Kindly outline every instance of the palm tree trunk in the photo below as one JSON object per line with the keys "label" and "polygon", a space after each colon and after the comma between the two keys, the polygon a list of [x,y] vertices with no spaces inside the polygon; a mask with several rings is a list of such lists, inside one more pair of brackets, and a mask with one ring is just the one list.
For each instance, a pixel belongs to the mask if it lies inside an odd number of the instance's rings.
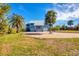
{"label": "palm tree trunk", "polygon": [[52,24],[49,24],[50,28],[49,26],[49,34],[52,34]]}
{"label": "palm tree trunk", "polygon": [[20,32],[19,31],[19,27],[17,25],[16,27],[16,33]]}

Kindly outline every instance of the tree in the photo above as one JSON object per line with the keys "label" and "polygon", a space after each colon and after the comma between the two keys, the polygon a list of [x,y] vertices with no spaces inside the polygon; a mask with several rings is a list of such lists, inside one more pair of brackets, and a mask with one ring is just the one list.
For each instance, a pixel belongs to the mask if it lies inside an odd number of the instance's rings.
{"label": "tree", "polygon": [[11,23],[13,28],[17,28],[16,29],[17,34],[20,30],[21,29],[22,29],[24,24],[24,20],[22,19],[24,19],[21,15],[13,14],[13,15],[10,22]]}
{"label": "tree", "polygon": [[5,15],[6,15],[6,13],[10,10],[10,6],[7,4],[0,4],[0,33],[6,33],[8,30],[7,31],[8,27],[7,20],[5,19],[7,19]]}
{"label": "tree", "polygon": [[69,20],[67,24],[71,27],[72,26],[74,21],[73,20]]}
{"label": "tree", "polygon": [[61,30],[67,30],[67,27],[64,23],[61,27]]}
{"label": "tree", "polygon": [[4,33],[3,34],[8,32],[8,27],[7,20],[2,20],[0,23],[0,33]]}
{"label": "tree", "polygon": [[56,21],[56,15],[57,13],[55,11],[51,10],[50,11],[49,10],[45,16],[45,24],[48,25],[49,25],[49,29],[50,29],[49,31],[51,34],[52,30],[51,28],[53,27],[53,25]]}
{"label": "tree", "polygon": [[79,31],[79,23],[76,27],[75,25],[77,31],[78,29]]}
{"label": "tree", "polygon": [[7,4],[0,4],[0,20],[2,20],[4,18],[6,17],[4,17],[6,13],[10,10],[10,6]]}

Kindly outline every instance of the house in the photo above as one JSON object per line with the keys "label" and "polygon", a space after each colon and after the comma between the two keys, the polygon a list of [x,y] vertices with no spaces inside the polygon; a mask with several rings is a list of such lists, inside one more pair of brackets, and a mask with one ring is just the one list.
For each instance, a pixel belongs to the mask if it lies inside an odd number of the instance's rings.
{"label": "house", "polygon": [[34,23],[29,23],[27,24],[26,25],[26,31],[29,32],[35,32],[35,28]]}
{"label": "house", "polygon": [[43,31],[43,26],[41,25],[37,25],[35,26],[36,32]]}
{"label": "house", "polygon": [[47,30],[46,26],[42,25],[37,25],[33,23],[29,23],[27,24],[26,25],[26,31],[29,32],[38,32],[47,31]]}

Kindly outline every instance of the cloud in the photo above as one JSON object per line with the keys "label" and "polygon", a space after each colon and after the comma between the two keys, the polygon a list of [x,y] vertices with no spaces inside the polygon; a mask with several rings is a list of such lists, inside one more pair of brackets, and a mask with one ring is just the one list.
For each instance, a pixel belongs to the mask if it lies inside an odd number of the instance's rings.
{"label": "cloud", "polygon": [[36,25],[44,25],[44,20],[32,20],[27,23],[34,23]]}
{"label": "cloud", "polygon": [[79,9],[78,9],[73,12],[67,12],[69,13],[62,12],[58,12],[57,16],[57,20],[71,20],[72,18],[72,20],[76,18],[79,18]]}
{"label": "cloud", "polygon": [[79,18],[79,4],[69,3],[60,3],[56,4],[51,4],[55,7],[46,9],[46,13],[48,10],[55,10],[57,13],[57,20],[74,20],[75,18]]}

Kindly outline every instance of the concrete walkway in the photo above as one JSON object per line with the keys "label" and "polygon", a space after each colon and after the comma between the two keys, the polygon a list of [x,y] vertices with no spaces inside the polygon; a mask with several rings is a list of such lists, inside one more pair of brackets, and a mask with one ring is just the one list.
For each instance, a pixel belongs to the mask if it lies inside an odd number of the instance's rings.
{"label": "concrete walkway", "polygon": [[50,32],[27,32],[26,35],[31,37],[38,38],[79,38],[79,33],[64,33],[54,32],[51,34],[48,33]]}

